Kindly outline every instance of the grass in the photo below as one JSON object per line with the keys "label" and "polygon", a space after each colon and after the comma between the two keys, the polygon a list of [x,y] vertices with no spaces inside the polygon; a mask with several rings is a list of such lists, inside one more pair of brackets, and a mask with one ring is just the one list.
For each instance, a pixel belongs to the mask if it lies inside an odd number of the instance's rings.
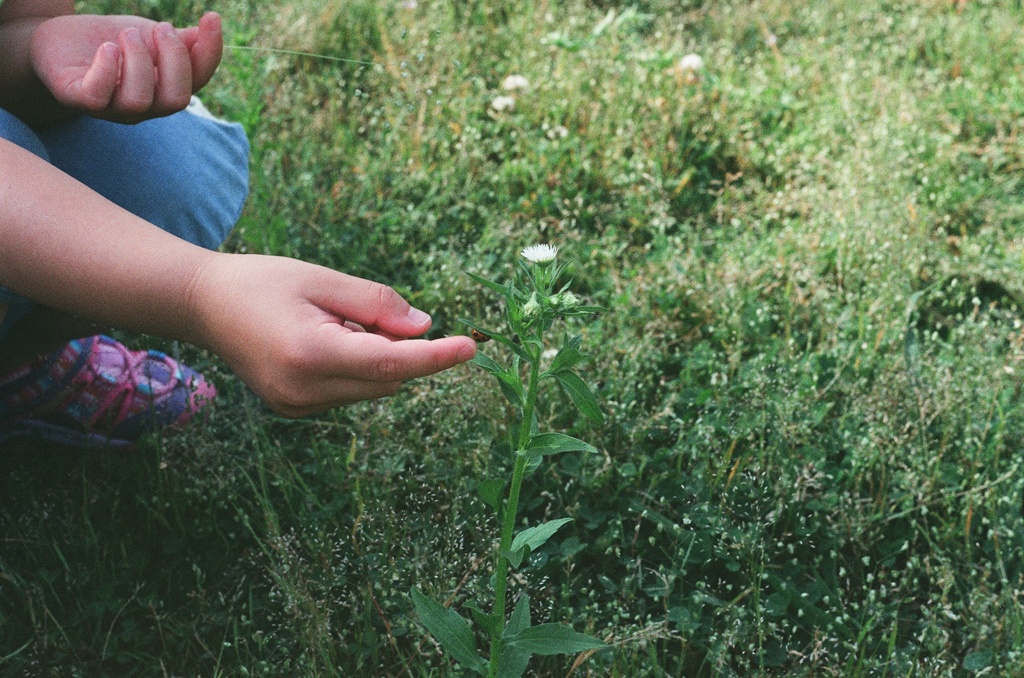
{"label": "grass", "polygon": [[[414,10],[397,3],[222,2],[229,46],[224,63],[203,97],[211,108],[245,124],[253,142],[253,196],[228,248],[301,257],[392,284],[436,318],[432,336],[463,331],[458,316],[492,323],[498,314],[463,271],[504,279],[522,245],[551,241],[573,262],[574,291],[610,310],[586,328],[585,343],[596,358],[584,371],[606,409],[607,424],[594,429],[557,401],[538,414],[547,424],[595,443],[601,456],[566,455],[529,478],[519,504],[532,525],[550,515],[576,518],[523,567],[538,621],[562,621],[611,641],[612,649],[584,658],[535,658],[530,670],[542,676],[919,676],[1018,675],[1024,671],[1023,369],[1024,66],[1015,29],[1024,19],[1020,2],[739,1],[421,1]],[[485,587],[496,526],[474,488],[511,467],[501,401],[485,375],[467,367],[411,383],[397,397],[291,422],[268,413],[211,355],[161,342],[213,376],[222,392],[219,408],[203,423],[150,440],[134,457],[22,445],[0,458],[0,673],[7,675],[178,675],[457,676],[413,617],[410,588],[459,606]],[[90,0],[84,8],[194,21],[200,5],[149,0]],[[488,105],[512,72],[530,79],[513,112],[495,113]],[[689,52],[701,53],[707,67],[693,83],[672,66]]]}

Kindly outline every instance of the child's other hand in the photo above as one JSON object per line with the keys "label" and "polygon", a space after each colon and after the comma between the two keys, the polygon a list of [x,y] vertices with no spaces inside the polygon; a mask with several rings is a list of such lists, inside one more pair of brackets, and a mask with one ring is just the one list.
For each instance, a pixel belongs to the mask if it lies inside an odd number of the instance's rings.
{"label": "child's other hand", "polygon": [[59,103],[68,108],[96,117],[124,123],[133,123],[174,113],[186,107],[192,95],[208,82],[219,64],[224,49],[220,17],[215,13],[206,13],[195,27],[176,29],[170,25],[130,16],[73,15],[56,17],[41,24],[33,34],[31,45],[32,64],[37,74]]}
{"label": "child's other hand", "polygon": [[333,407],[395,394],[403,381],[439,372],[473,358],[476,344],[466,336],[455,336],[432,340],[408,339],[424,334],[430,326],[430,317],[417,310],[390,287],[289,258],[216,253],[198,275],[189,304],[197,320],[198,342],[211,348],[227,362],[234,372],[276,411],[295,418]]}

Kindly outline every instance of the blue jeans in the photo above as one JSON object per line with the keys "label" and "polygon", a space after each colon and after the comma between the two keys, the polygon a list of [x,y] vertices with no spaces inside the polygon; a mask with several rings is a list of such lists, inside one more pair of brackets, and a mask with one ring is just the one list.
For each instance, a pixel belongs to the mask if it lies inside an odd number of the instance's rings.
{"label": "blue jeans", "polygon": [[[185,240],[210,249],[217,249],[237,222],[248,193],[248,142],[241,125],[213,119],[195,99],[187,111],[133,125],[123,125],[82,116],[54,126],[33,130],[7,111],[0,109],[0,137],[30,151],[128,211]],[[11,326],[34,307],[35,303],[0,286],[0,301],[10,306],[0,326],[0,340],[7,334]]]}

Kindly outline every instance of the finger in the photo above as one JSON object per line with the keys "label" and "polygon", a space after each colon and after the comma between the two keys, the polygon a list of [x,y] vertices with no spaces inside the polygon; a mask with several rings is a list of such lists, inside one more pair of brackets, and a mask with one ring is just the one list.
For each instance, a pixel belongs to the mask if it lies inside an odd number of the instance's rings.
{"label": "finger", "polygon": [[318,289],[311,300],[325,310],[359,324],[371,331],[396,337],[410,337],[422,335],[430,328],[431,320],[428,314],[411,306],[405,299],[392,288],[375,282],[332,271],[325,271]]}
{"label": "finger", "polygon": [[92,63],[80,82],[79,94],[76,98],[79,105],[90,111],[100,111],[108,107],[116,87],[120,71],[120,63],[121,51],[119,46],[112,42],[105,42],[99,46],[93,59]]}
{"label": "finger", "polygon": [[381,383],[398,382],[434,374],[469,360],[475,355],[476,345],[469,337],[450,337],[434,340],[412,340],[392,341],[372,333],[332,332],[328,331],[324,338],[322,358],[325,376]]}
{"label": "finger", "polygon": [[451,337],[433,341],[419,340],[391,341],[375,334],[355,331],[338,323],[326,323],[306,335],[307,341],[288,369],[293,378],[271,380],[269,386],[258,391],[272,409],[286,416],[299,417],[350,403],[393,395],[400,387],[403,381],[443,370],[470,359],[475,355],[475,343],[467,337]]}
{"label": "finger", "polygon": [[344,321],[343,326],[355,332],[371,332],[390,341],[396,341],[403,340],[405,337],[396,336],[378,329],[379,328],[372,328],[368,329],[358,324],[348,321]]}
{"label": "finger", "polygon": [[193,93],[198,91],[207,84],[212,77],[222,59],[223,47],[223,38],[221,17],[215,12],[208,12],[201,18],[197,29],[189,34],[191,39],[184,39],[189,50],[192,63]]}
{"label": "finger", "polygon": [[155,81],[154,66],[150,52],[137,29],[133,27],[120,32],[119,41],[123,56],[122,60],[120,81],[112,100],[112,105],[120,111],[131,114],[143,114],[151,109],[153,102]]}
{"label": "finger", "polygon": [[154,102],[156,112],[168,114],[182,110],[188,105],[192,92],[192,64],[189,52],[171,24],[162,21],[153,28],[153,40],[156,47],[156,64],[157,78]]}

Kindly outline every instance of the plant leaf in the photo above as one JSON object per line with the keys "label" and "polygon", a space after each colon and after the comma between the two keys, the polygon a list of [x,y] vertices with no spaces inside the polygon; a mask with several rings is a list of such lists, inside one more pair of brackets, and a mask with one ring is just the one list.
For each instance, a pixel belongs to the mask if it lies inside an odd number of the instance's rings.
{"label": "plant leaf", "polygon": [[531,361],[531,357],[527,352],[520,344],[506,336],[493,330],[487,329],[464,318],[460,318],[457,320],[471,329],[475,329],[480,332],[487,335],[496,342],[508,347],[523,359],[527,361]]}
{"label": "plant leaf", "polygon": [[493,330],[485,328],[464,318],[458,318],[459,322],[488,336],[495,341],[515,349],[516,345],[507,337]]}
{"label": "plant leaf", "polygon": [[572,522],[573,518],[564,518],[548,522],[532,527],[526,529],[521,532],[514,538],[510,548],[511,552],[516,552],[528,546],[532,552],[541,546],[559,529],[568,522]]}
{"label": "plant leaf", "polygon": [[494,636],[497,630],[499,619],[499,615],[485,613],[475,602],[471,601],[464,604],[463,607],[470,610],[474,619],[484,630],[489,636]]}
{"label": "plant leaf", "polygon": [[596,314],[601,313],[607,310],[605,307],[589,305],[587,306],[579,306],[569,310],[562,312],[562,315],[567,316],[576,316]]}
{"label": "plant leaf", "polygon": [[507,299],[509,295],[509,288],[505,286],[482,277],[476,274],[467,271],[467,275],[476,282],[501,295]]}
{"label": "plant leaf", "polygon": [[569,347],[563,347],[554,358],[548,371],[555,372],[570,369],[582,360],[582,354],[577,349]]}
{"label": "plant leaf", "polygon": [[523,403],[522,383],[519,376],[510,369],[502,366],[479,350],[470,362],[480,367],[497,378],[504,395],[514,405],[522,409]]}
{"label": "plant leaf", "polygon": [[514,638],[508,641],[509,646],[538,655],[573,654],[589,650],[601,649],[608,646],[603,642],[592,637],[579,633],[564,625],[555,623],[550,623],[531,627],[525,629]]}
{"label": "plant leaf", "polygon": [[[465,319],[461,318],[458,321],[469,327],[485,334],[486,334],[498,343],[508,347],[520,358],[528,362],[532,362],[532,359],[527,351],[520,344],[513,341],[503,335],[492,330],[488,330]],[[500,378],[502,367],[492,359],[478,351],[477,355],[469,362],[471,362]]]}
{"label": "plant leaf", "polygon": [[507,344],[519,358],[528,363],[532,363],[534,360],[525,348],[521,344],[509,341]]}
{"label": "plant leaf", "polygon": [[536,435],[531,438],[526,450],[523,450],[523,454],[544,456],[573,451],[579,451],[591,453],[598,453],[597,448],[581,440],[567,435],[556,433],[546,433]]}
{"label": "plant leaf", "polygon": [[505,369],[500,365],[488,356],[480,351],[478,351],[470,362],[490,373],[496,376],[503,372]]}
{"label": "plant leaf", "polygon": [[501,655],[499,659],[498,674],[498,678],[520,678],[525,672],[531,656],[530,652],[514,645],[506,644],[502,646]]}
{"label": "plant leaf", "polygon": [[482,499],[495,511],[499,510],[503,498],[505,483],[502,479],[490,479],[479,482],[477,486],[477,492]]}
{"label": "plant leaf", "polygon": [[504,642],[499,660],[498,673],[499,678],[520,678],[527,668],[531,655],[529,651],[509,644],[508,641],[516,637],[524,630],[530,627],[529,597],[525,594],[519,599],[503,633]]}
{"label": "plant leaf", "polygon": [[521,410],[524,406],[523,393],[523,386],[518,375],[508,370],[505,370],[495,375],[499,381],[499,386],[508,401]]}
{"label": "plant leaf", "polygon": [[531,619],[529,607],[530,600],[528,595],[524,594],[518,601],[505,627],[503,634],[503,638],[508,639],[516,636],[531,625]]}
{"label": "plant leaf", "polygon": [[456,612],[425,596],[416,589],[412,589],[413,602],[422,623],[449,655],[466,668],[482,675],[487,671],[487,664],[477,652],[475,636],[468,622]]}
{"label": "plant leaf", "polygon": [[524,559],[528,554],[528,548],[524,547],[517,550],[511,550],[504,554],[509,563],[513,569],[518,569]]}
{"label": "plant leaf", "polygon": [[604,423],[604,418],[596,399],[586,384],[579,375],[569,369],[556,372],[551,372],[550,376],[555,377],[565,389],[576,406],[586,417],[595,423],[600,424]]}

